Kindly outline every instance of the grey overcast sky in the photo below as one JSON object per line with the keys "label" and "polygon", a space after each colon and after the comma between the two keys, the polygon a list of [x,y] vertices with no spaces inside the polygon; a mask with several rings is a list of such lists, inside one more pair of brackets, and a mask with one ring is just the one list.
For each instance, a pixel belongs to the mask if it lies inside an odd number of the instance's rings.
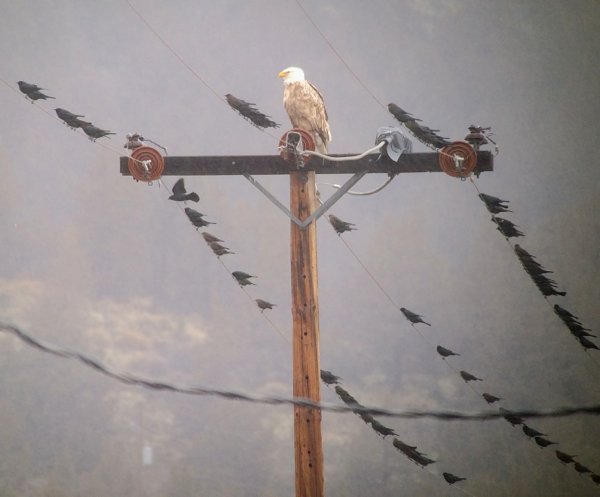
{"label": "grey overcast sky", "polygon": [[[124,0],[0,2],[0,251],[0,321],[12,323],[39,338],[96,357],[112,367],[153,378],[277,396],[291,395],[291,350],[234,282],[159,183],[148,186],[118,174],[126,132],[138,131],[168,148],[170,155],[231,155],[276,154],[277,138],[289,125],[282,103],[281,68],[299,65],[325,96],[333,137],[331,153],[360,152],[372,147],[377,127],[398,124],[358,83],[293,0],[201,1],[130,0],[152,27],[219,96],[230,93],[251,102],[283,126],[268,135],[249,125],[209,90],[159,41]],[[303,0],[302,5],[344,60],[381,103],[395,102],[453,139],[463,139],[471,122],[492,127],[500,147],[494,170],[475,179],[480,191],[511,201],[507,216],[527,235],[516,240],[542,263],[567,296],[549,298],[577,315],[593,334],[600,329],[600,166],[597,150],[600,108],[600,3],[594,0],[500,0],[330,1]],[[503,408],[540,408],[599,403],[600,351],[584,352],[540,294],[493,223],[470,182],[433,174],[401,174],[377,196],[344,198],[330,211],[359,228],[343,237],[394,302],[424,315],[433,326],[413,330],[322,218],[318,224],[322,367],[344,377],[344,387],[364,404],[397,409],[450,409],[470,412],[488,408],[479,395],[483,390],[504,398]],[[77,364],[46,356],[4,335],[0,337],[1,379],[0,440],[0,487],[9,495],[48,495],[51,484],[64,495],[189,495],[272,496],[293,495],[293,439],[291,409],[148,392],[118,384]],[[553,451],[558,447],[600,475],[598,418],[585,416],[529,422],[561,445],[542,449],[503,420],[483,422],[382,421],[438,462],[420,470],[354,415],[324,413],[325,492],[332,496],[452,495],[505,496],[585,496],[599,493],[592,480],[559,463]],[[242,177],[187,177],[186,186],[202,197],[197,208],[216,224],[209,229],[237,254],[223,257],[226,266],[259,276],[248,294],[277,303],[269,315],[276,327],[290,335],[289,220]],[[54,119],[54,107],[64,107],[117,134],[96,144]],[[17,91],[18,79],[39,84],[57,99],[30,103]],[[286,203],[289,182],[283,177],[264,177],[263,183]],[[435,352],[437,343],[460,353],[447,367]],[[463,368],[485,380],[471,389],[455,372]],[[440,475],[444,470],[469,478],[449,488]],[[323,183],[344,181],[342,176],[318,176],[324,197],[334,191]],[[141,467],[141,445],[153,447],[153,465]],[[375,175],[363,179],[356,189],[372,189],[386,178]],[[334,392],[323,387],[323,401],[339,402]]]}

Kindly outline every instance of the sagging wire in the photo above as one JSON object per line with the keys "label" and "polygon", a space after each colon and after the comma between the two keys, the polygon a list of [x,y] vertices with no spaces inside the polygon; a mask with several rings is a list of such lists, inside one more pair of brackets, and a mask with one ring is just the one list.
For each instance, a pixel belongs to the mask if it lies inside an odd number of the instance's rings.
{"label": "sagging wire", "polygon": [[[481,421],[494,420],[504,417],[502,413],[492,411],[470,412],[463,412],[439,410],[394,410],[367,406],[353,407],[312,401],[308,399],[295,397],[272,397],[199,386],[184,385],[144,378],[133,374],[117,371],[104,365],[100,361],[73,350],[64,349],[53,344],[39,340],[16,326],[0,322],[0,331],[10,334],[32,347],[57,357],[76,360],[96,371],[124,384],[142,387],[158,391],[164,391],[197,396],[215,396],[229,400],[235,400],[268,405],[288,405],[336,413],[362,413],[386,417],[406,419],[437,419],[447,421]],[[512,410],[511,414],[525,418],[560,418],[583,414],[600,415],[600,403],[586,406],[561,407],[543,410]]]}

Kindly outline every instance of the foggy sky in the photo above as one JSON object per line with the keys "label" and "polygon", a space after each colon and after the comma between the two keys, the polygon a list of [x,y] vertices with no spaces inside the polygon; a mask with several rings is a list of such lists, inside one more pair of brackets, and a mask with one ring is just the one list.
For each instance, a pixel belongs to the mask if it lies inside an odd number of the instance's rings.
{"label": "foggy sky", "polygon": [[[159,183],[144,185],[118,173],[126,133],[138,131],[168,148],[170,155],[233,155],[276,154],[277,138],[290,126],[282,104],[281,68],[300,66],[325,97],[332,133],[331,153],[360,152],[372,147],[377,127],[398,124],[362,87],[292,1],[209,2],[144,0],[131,1],[166,41],[218,95],[230,93],[251,102],[283,126],[268,135],[249,125],[200,82],[146,27],[124,1],[0,2],[0,76],[11,88],[0,82],[0,251],[0,321],[13,323],[42,339],[95,356],[114,367],[149,377],[269,395],[291,395],[291,351],[224,269]],[[597,2],[440,0],[348,2],[304,0],[303,5],[364,85],[383,103],[394,102],[453,139],[464,139],[469,123],[491,126],[501,149],[493,170],[475,180],[479,190],[511,201],[509,218],[527,235],[517,241],[547,267],[567,297],[549,299],[578,315],[587,328],[599,331],[600,170],[596,149],[600,108],[600,9]],[[471,182],[433,174],[401,174],[381,193],[368,197],[343,197],[330,211],[359,228],[343,237],[394,301],[425,316],[434,325],[417,335],[322,218],[318,223],[321,365],[344,378],[344,386],[364,404],[397,409],[483,410],[488,406],[442,363],[431,344],[439,344],[461,353],[451,364],[485,379],[483,389],[507,399],[504,408],[545,408],[598,402],[599,352],[589,359],[548,306],[492,223]],[[27,446],[42,475],[57,453],[110,452],[113,443],[126,446],[119,464],[135,467],[140,453],[128,441],[148,440],[156,450],[156,475],[186,464],[199,483],[198,495],[293,495],[293,426],[290,408],[146,392],[117,384],[79,365],[44,356],[9,337],[0,337],[0,356],[10,375],[0,379],[6,410],[25,417],[21,431],[7,428],[17,455]],[[558,463],[551,448],[542,450],[505,421],[455,423],[387,420],[403,440],[417,444],[438,461],[428,472],[418,468],[351,414],[323,414],[325,485],[328,495],[455,495],[438,475],[447,470],[468,477],[463,489],[484,496],[593,495],[598,492],[591,480]],[[227,267],[259,275],[249,294],[278,304],[268,316],[290,336],[289,220],[242,177],[186,177],[186,186],[202,197],[197,208],[218,224],[209,228],[237,254],[223,257]],[[580,416],[530,423],[562,443],[559,447],[600,472],[597,418]],[[95,144],[54,119],[54,107],[65,107],[118,134]],[[57,98],[32,105],[17,91],[17,80],[37,83]],[[78,407],[87,392],[102,392],[96,419],[78,418]],[[90,435],[84,441],[53,430],[53,417],[67,419]],[[285,204],[290,190],[286,177],[259,178]],[[354,189],[369,190],[386,179],[383,174],[364,178]],[[45,378],[56,388],[51,398],[33,378]],[[62,374],[78,380],[79,388],[60,388]],[[345,181],[343,176],[318,176],[318,183]],[[323,401],[337,401],[333,391],[322,388]],[[44,414],[37,422],[23,414],[30,409]],[[66,475],[64,484],[76,486],[77,475]],[[334,190],[320,184],[324,198]],[[163,177],[168,188],[177,179]],[[414,151],[427,150],[414,140]]]}

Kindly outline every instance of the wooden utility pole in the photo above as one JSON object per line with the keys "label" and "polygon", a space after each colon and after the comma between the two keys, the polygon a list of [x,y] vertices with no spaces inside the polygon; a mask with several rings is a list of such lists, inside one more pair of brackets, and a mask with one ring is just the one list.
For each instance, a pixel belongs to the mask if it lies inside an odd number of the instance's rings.
{"label": "wooden utility pole", "polygon": [[[316,218],[304,225],[298,224],[315,214],[316,205],[315,182],[315,172],[326,174],[384,173],[393,174],[412,172],[441,172],[437,153],[404,153],[396,163],[385,156],[375,161],[376,155],[371,155],[359,160],[350,160],[332,163],[315,160],[300,167],[284,160],[279,156],[253,156],[165,157],[161,175],[244,175],[262,191],[268,194],[251,176],[269,174],[290,174],[290,208],[287,212],[291,219],[291,239],[290,243],[293,334],[293,396],[320,402],[319,320],[316,233]],[[295,466],[295,479],[296,497],[324,497],[323,460],[321,428],[321,410],[294,406]],[[493,155],[486,151],[478,151],[475,174],[493,170]],[[132,175],[129,166],[129,157],[122,157],[120,163],[121,175]],[[152,170],[154,164],[146,165]]]}

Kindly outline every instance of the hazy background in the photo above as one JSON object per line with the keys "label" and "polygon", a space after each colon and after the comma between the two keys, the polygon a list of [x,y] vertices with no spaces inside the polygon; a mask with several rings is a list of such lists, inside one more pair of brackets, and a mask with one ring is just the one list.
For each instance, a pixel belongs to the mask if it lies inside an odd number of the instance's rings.
{"label": "hazy background", "polygon": [[[138,131],[168,148],[171,155],[276,154],[276,140],[242,120],[194,77],[121,0],[16,2],[0,0],[0,77],[10,85],[0,84],[0,321],[14,323],[39,338],[96,357],[112,367],[151,378],[277,396],[291,395],[291,351],[216,259],[162,186],[138,183],[118,173],[126,132]],[[395,102],[453,139],[463,139],[470,123],[492,126],[501,149],[493,171],[476,180],[481,191],[510,200],[511,218],[527,236],[517,241],[550,270],[567,297],[550,299],[575,313],[591,330],[600,330],[598,116],[600,112],[600,4],[596,1],[303,1],[304,6],[355,73],[383,103]],[[424,315],[433,325],[419,337],[366,274],[323,217],[318,225],[322,367],[344,377],[344,387],[364,404],[397,409],[450,409],[479,412],[488,405],[442,362],[428,341],[461,353],[451,363],[486,380],[475,388],[504,397],[504,408],[540,408],[599,403],[600,352],[590,351],[594,364],[553,313],[497,230],[471,184],[440,174],[401,174],[382,193],[369,197],[344,197],[331,211],[359,228],[344,237],[395,302]],[[294,494],[292,409],[148,391],[116,383],[75,362],[48,356],[8,336],[0,336],[0,496],[290,496]],[[325,95],[333,137],[331,153],[360,152],[372,146],[377,127],[396,124],[344,67],[294,1],[132,1],[172,48],[220,95],[231,93],[252,102],[282,125],[275,137],[288,128],[278,71],[290,65],[300,66]],[[438,462],[425,471],[417,467],[352,414],[323,414],[325,489],[330,496],[458,495],[462,489],[476,496],[595,496],[599,490],[589,478],[559,464],[552,447],[543,450],[503,420],[483,422],[381,420]],[[289,220],[242,177],[188,177],[185,184],[202,198],[197,208],[218,224],[209,229],[237,253],[223,258],[228,267],[259,275],[249,293],[279,305],[268,315],[285,334],[290,335]],[[529,422],[596,472],[600,472],[599,420],[591,415]],[[53,118],[55,106],[69,109],[118,134],[95,145]],[[18,79],[37,83],[57,98],[32,105],[15,90]],[[262,176],[261,181],[287,203],[288,179]],[[439,475],[444,470],[469,478],[450,488]],[[373,189],[386,175],[363,178],[356,189]],[[153,465],[142,466],[142,446],[153,448]],[[337,402],[334,392],[323,388],[323,401]],[[318,182],[342,182],[344,177],[318,177]],[[164,177],[169,188],[177,178]]]}

